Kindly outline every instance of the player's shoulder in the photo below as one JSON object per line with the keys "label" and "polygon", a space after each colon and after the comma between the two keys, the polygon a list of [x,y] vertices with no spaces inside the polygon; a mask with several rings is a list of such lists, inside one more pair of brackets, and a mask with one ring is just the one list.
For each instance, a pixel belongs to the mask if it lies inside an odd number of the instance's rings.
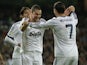
{"label": "player's shoulder", "polygon": [[16,27],[19,23],[20,25],[20,21],[14,23],[13,22],[12,27]]}
{"label": "player's shoulder", "polygon": [[15,24],[20,24],[21,21],[18,21],[13,24],[17,25]]}
{"label": "player's shoulder", "polygon": [[56,17],[54,17],[50,19],[47,21],[51,21],[56,20]]}
{"label": "player's shoulder", "polygon": [[54,17],[46,21],[48,22],[52,24],[52,23],[56,23],[56,17]]}
{"label": "player's shoulder", "polygon": [[46,21],[44,18],[40,18],[40,21],[38,23],[42,24],[47,22]]}
{"label": "player's shoulder", "polygon": [[13,24],[15,26],[19,24],[20,24],[21,21],[18,21]]}
{"label": "player's shoulder", "polygon": [[44,18],[40,18],[40,22],[46,22],[46,20]]}
{"label": "player's shoulder", "polygon": [[61,19],[58,17],[54,17],[48,20],[51,21],[55,22]]}
{"label": "player's shoulder", "polygon": [[56,22],[56,23],[61,22],[62,22],[67,19],[70,19],[70,17],[66,16],[61,16],[57,17],[53,17],[52,19],[49,20]]}

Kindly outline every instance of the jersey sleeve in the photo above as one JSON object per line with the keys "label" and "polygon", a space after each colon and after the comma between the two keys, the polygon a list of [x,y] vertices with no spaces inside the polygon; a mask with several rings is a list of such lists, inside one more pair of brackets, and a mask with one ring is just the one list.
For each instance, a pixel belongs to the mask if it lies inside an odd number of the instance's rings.
{"label": "jersey sleeve", "polygon": [[14,37],[14,36],[16,32],[16,25],[14,23],[7,34],[9,36]]}
{"label": "jersey sleeve", "polygon": [[55,26],[55,23],[53,19],[51,19],[45,22],[37,23],[35,23],[31,24],[33,23],[29,24],[31,26],[29,27],[38,28],[51,28]]}
{"label": "jersey sleeve", "polygon": [[75,20],[76,24],[78,24],[78,20],[77,16],[75,12],[71,12],[70,16]]}
{"label": "jersey sleeve", "polygon": [[17,44],[16,40],[15,40],[11,37],[7,35],[5,38],[4,42],[12,44],[13,46],[17,45],[16,42]]}
{"label": "jersey sleeve", "polygon": [[16,26],[17,25],[13,24],[6,36],[4,41],[9,43],[13,43],[11,44],[16,45],[16,43],[17,43],[15,39],[15,35],[17,32]]}
{"label": "jersey sleeve", "polygon": [[77,16],[75,12],[71,12],[70,15],[72,17],[75,19],[77,19]]}

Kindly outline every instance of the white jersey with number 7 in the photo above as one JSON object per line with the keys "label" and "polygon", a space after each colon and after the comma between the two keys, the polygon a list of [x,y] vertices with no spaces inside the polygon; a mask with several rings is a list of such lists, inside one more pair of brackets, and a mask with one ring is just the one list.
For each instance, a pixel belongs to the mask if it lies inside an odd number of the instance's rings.
{"label": "white jersey with number 7", "polygon": [[54,40],[54,47],[55,57],[67,57],[71,56],[69,57],[74,56],[78,56],[78,51],[76,43],[76,26],[78,22],[78,20],[74,12],[73,13],[72,12],[70,16],[58,17],[53,18],[49,20],[45,23],[41,24],[43,23],[39,24],[30,24],[31,27],[38,28],[51,28],[53,30]]}

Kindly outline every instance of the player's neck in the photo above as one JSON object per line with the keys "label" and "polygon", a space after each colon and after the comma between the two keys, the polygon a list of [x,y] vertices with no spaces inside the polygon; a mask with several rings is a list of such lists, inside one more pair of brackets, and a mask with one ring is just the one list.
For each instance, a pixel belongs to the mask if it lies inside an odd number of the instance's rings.
{"label": "player's neck", "polygon": [[40,19],[31,19],[33,20],[29,20],[32,22],[39,22]]}
{"label": "player's neck", "polygon": [[56,17],[61,17],[59,16],[63,17],[66,15],[64,14],[57,14]]}

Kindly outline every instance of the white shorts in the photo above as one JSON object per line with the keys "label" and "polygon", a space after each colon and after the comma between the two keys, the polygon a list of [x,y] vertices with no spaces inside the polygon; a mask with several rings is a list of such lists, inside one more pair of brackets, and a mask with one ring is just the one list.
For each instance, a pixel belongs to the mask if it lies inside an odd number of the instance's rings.
{"label": "white shorts", "polygon": [[35,51],[28,51],[30,52],[23,53],[22,56],[22,65],[42,65],[42,53]]}
{"label": "white shorts", "polygon": [[20,58],[13,58],[12,61],[12,65],[22,65],[22,59]]}
{"label": "white shorts", "polygon": [[53,65],[78,65],[78,57],[74,56],[76,57],[56,57],[54,60],[54,61]]}

